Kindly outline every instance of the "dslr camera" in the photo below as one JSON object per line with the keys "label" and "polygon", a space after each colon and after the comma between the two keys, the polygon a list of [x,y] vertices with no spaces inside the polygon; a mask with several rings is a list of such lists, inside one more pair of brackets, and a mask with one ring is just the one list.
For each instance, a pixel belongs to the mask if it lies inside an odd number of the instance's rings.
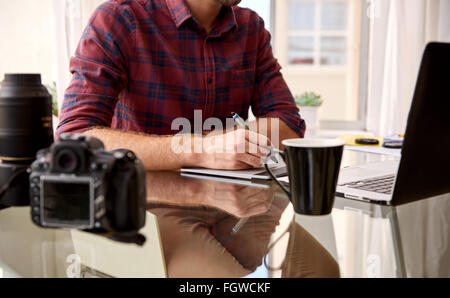
{"label": "dslr camera", "polygon": [[134,153],[128,150],[105,151],[103,143],[96,138],[80,135],[63,134],[50,148],[39,151],[36,160],[32,163],[30,175],[30,192],[31,214],[33,222],[39,226],[47,228],[63,228],[78,229],[96,233],[110,233],[114,235],[137,233],[145,224],[146,206],[145,170],[141,162]]}

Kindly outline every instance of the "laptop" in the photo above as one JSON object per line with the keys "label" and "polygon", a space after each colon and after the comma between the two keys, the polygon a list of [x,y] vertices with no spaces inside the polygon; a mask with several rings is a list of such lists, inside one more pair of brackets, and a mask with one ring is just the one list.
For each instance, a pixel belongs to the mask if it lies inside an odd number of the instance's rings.
{"label": "laptop", "polygon": [[423,56],[407,126],[400,162],[386,162],[346,168],[341,170],[337,191],[337,196],[387,205],[399,205],[443,194],[450,192],[450,43],[429,43],[426,48]]}

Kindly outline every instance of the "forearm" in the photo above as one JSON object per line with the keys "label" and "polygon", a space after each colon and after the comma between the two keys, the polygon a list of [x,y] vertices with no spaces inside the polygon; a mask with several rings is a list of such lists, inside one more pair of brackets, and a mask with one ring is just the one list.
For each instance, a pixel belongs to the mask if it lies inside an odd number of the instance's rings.
{"label": "forearm", "polygon": [[[148,171],[177,170],[184,167],[201,167],[214,169],[231,170],[239,170],[253,168],[261,166],[261,158],[267,153],[267,149],[260,146],[268,146],[270,143],[266,136],[254,137],[256,133],[241,129],[242,130],[233,131],[225,135],[213,135],[208,137],[189,135],[161,136],[153,136],[137,133],[114,130],[107,128],[94,128],[85,132],[86,135],[95,137],[101,140],[105,145],[105,149],[108,151],[119,149],[128,149],[134,152],[141,160]],[[251,147],[251,139],[259,139],[259,143],[254,143]],[[238,151],[243,148],[242,152]]]}
{"label": "forearm", "polygon": [[158,171],[179,169],[186,166],[191,166],[196,163],[194,154],[182,153],[176,154],[172,149],[172,136],[153,136],[130,132],[126,132],[104,128],[95,128],[85,132],[84,134],[98,138],[105,144],[105,149],[108,151],[119,149],[128,149],[134,152],[141,160],[148,171]]}

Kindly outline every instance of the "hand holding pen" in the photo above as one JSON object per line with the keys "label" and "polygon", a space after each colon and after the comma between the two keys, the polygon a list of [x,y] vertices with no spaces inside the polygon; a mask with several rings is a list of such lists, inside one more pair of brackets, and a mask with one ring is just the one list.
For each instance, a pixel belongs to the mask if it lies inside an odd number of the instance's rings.
{"label": "hand holding pen", "polygon": [[[241,128],[251,131],[250,127],[246,124],[244,120],[236,113],[232,112],[232,115],[233,119],[237,125]],[[276,156],[277,153],[281,153],[280,152],[279,150],[274,148],[271,146],[265,146],[261,145],[261,147],[268,150],[269,151],[270,159],[276,163],[278,163],[279,162]]]}

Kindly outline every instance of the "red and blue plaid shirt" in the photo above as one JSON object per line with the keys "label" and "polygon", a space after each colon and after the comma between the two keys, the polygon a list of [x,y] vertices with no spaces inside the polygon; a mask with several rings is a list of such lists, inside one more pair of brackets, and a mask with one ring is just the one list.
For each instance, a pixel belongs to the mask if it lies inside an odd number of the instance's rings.
{"label": "red and blue plaid shirt", "polygon": [[194,124],[194,110],[202,110],[204,120],[210,117],[218,118],[225,122],[225,118],[231,118],[231,112],[236,112],[246,119],[250,105],[256,117],[279,118],[302,137],[306,128],[304,122],[300,117],[295,102],[280,72],[280,67],[273,55],[270,43],[270,34],[264,27],[264,21],[252,10],[235,7],[222,9],[217,26],[209,34],[197,23],[183,0],[116,0],[103,3],[93,15],[82,37],[71,63],[72,80],[65,94],[57,135],[66,132],[82,132],[91,127],[98,126],[157,135],[172,135],[178,132],[171,129],[172,121],[179,117],[187,118]]}

